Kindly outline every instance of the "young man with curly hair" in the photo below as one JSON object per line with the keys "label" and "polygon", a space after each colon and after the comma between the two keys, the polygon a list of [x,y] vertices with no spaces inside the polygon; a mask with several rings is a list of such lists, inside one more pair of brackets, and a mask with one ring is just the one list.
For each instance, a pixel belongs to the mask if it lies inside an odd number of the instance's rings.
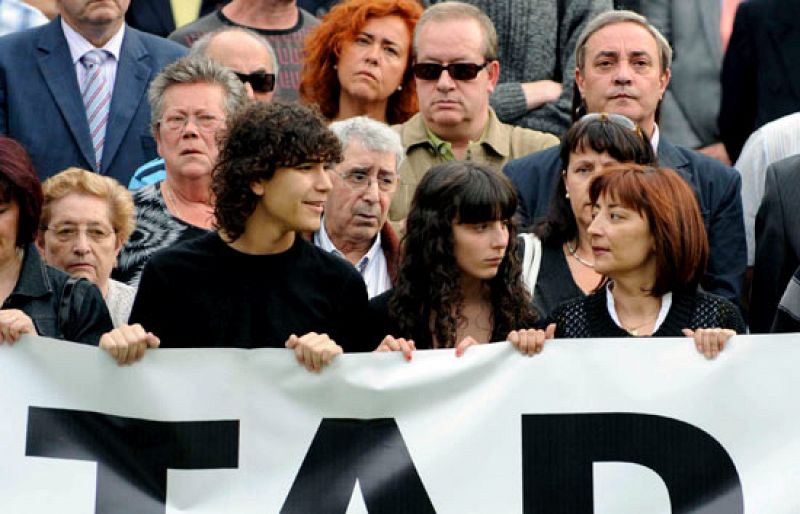
{"label": "young man with curly hair", "polygon": [[341,145],[318,113],[298,105],[252,103],[233,118],[212,180],[217,231],[155,254],[144,269],[130,319],[132,325],[106,335],[106,346],[118,360],[124,351],[128,363],[142,354],[149,340],[142,326],[160,339],[162,347],[235,347],[239,348],[286,347],[294,349],[299,362],[315,372],[341,352],[370,350],[360,328],[368,305],[365,284],[356,270],[343,260],[319,250],[298,234],[318,230],[324,205],[332,186],[328,170],[341,159]]}

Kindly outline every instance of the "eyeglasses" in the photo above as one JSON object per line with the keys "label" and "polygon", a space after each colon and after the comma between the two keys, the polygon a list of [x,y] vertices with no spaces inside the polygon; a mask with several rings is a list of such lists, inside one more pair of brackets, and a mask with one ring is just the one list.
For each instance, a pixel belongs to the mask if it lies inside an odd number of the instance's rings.
{"label": "eyeglasses", "polygon": [[160,121],[168,130],[177,131],[184,129],[188,123],[190,119],[193,119],[196,126],[200,131],[211,132],[217,129],[222,123],[222,119],[214,115],[206,113],[201,113],[189,116],[182,114],[178,114],[170,115]]}
{"label": "eyeglasses", "polygon": [[249,83],[255,92],[266,93],[273,91],[275,84],[275,74],[269,73],[262,69],[249,73],[249,74],[234,72],[237,77],[244,83]]}
{"label": "eyeglasses", "polygon": [[635,132],[641,136],[641,128],[634,121],[623,115],[612,113],[600,112],[598,113],[590,113],[583,116],[579,119],[577,123],[588,123],[593,121],[608,122],[614,123],[622,127]]}
{"label": "eyeglasses", "polygon": [[83,227],[75,225],[61,225],[53,227],[44,227],[45,230],[49,230],[56,238],[58,241],[66,243],[71,242],[77,239],[80,233],[84,233],[89,240],[96,243],[100,243],[106,241],[115,231],[112,229],[98,225],[91,225]]}
{"label": "eyeglasses", "polygon": [[487,61],[481,64],[461,62],[444,65],[437,63],[415,63],[412,68],[414,76],[422,80],[438,80],[443,71],[447,71],[452,79],[464,81],[475,79],[479,72],[487,66],[491,61]]}
{"label": "eyeglasses", "polygon": [[[354,170],[349,172],[337,173],[351,190],[359,192],[368,189],[373,182],[373,178],[368,172],[360,170]],[[378,174],[374,179],[377,184],[380,191],[388,193],[393,192],[399,183],[399,176],[395,174]]]}

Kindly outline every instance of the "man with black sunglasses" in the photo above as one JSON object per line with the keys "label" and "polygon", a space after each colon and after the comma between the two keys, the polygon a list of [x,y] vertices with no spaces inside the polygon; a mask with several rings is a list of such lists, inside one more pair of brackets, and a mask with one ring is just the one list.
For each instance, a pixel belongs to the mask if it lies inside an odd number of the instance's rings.
{"label": "man with black sunglasses", "polygon": [[500,169],[507,160],[558,144],[556,136],[501,123],[489,105],[489,99],[498,81],[500,70],[497,37],[492,21],[475,6],[459,2],[445,2],[426,9],[416,26],[413,41],[414,63],[413,68],[419,102],[420,112],[405,123],[396,127],[406,150],[406,158],[400,168],[401,182],[391,206],[390,219],[396,222],[405,218],[416,186],[430,167],[451,160],[471,160],[480,161]]}
{"label": "man with black sunglasses", "polygon": [[[224,27],[202,37],[191,47],[190,55],[207,57],[231,70],[244,83],[248,96],[258,101],[267,102],[272,101],[278,72],[278,65],[273,48],[265,38],[250,30],[240,27]],[[129,189],[133,190],[162,181],[165,176],[163,159],[158,158],[144,164],[136,169],[128,185]]]}

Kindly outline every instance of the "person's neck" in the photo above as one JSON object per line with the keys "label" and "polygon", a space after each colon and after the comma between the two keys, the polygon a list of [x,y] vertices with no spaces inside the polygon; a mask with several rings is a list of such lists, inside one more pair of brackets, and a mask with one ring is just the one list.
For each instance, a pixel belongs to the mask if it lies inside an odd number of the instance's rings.
{"label": "person's neck", "polygon": [[347,95],[341,94],[339,100],[339,109],[335,117],[335,121],[338,121],[358,116],[367,116],[377,121],[388,123],[387,118],[387,111],[388,99],[372,102],[364,101],[360,101]]}
{"label": "person's neck", "polygon": [[161,191],[167,207],[173,215],[187,223],[205,229],[212,229],[214,222],[214,211],[213,198],[210,191],[210,180],[206,177],[191,179],[172,177],[168,175],[167,179],[161,184]]}
{"label": "person's neck", "polygon": [[649,292],[649,289],[652,285],[652,281],[646,281],[638,277],[614,277],[613,287],[611,291],[614,302],[615,308],[620,318],[637,319],[649,317],[653,317],[654,322],[661,306],[661,297],[652,296]]}
{"label": "person's neck", "polygon": [[486,301],[486,299],[488,284],[483,280],[474,277],[462,276],[460,280],[460,286],[464,305],[480,303]]}
{"label": "person's neck", "polygon": [[194,177],[185,177],[168,175],[164,182],[166,187],[169,187],[171,191],[180,201],[188,203],[194,203],[211,204],[211,192],[210,188],[211,180],[210,176]]}
{"label": "person's neck", "polygon": [[109,290],[109,283],[108,279],[107,279],[102,282],[95,282],[95,284],[100,291],[101,291],[102,298],[107,299],[108,294]]}
{"label": "person's neck", "polygon": [[289,230],[276,222],[265,214],[261,206],[257,206],[256,209],[246,221],[244,231],[238,238],[232,240],[222,231],[220,235],[231,247],[240,252],[252,255],[269,255],[282,253],[290,249],[294,243],[297,236],[295,230]]}
{"label": "person's neck", "polygon": [[290,29],[296,25],[300,15],[295,1],[279,0],[233,0],[222,8],[223,14],[234,23],[248,27],[266,30],[279,30]]}
{"label": "person's neck", "polygon": [[576,238],[575,249],[577,254],[585,261],[592,263],[594,263],[594,256],[591,242],[591,238],[588,232],[588,226],[579,222],[577,223],[578,231]]}
{"label": "person's neck", "polygon": [[487,116],[457,125],[447,125],[443,126],[437,125],[429,125],[430,130],[441,139],[450,143],[455,157],[460,160],[465,160],[470,141],[480,141],[488,120],[488,113]]}
{"label": "person's neck", "polygon": [[119,30],[122,26],[123,20],[119,20],[105,25],[89,25],[78,27],[73,23],[65,19],[64,21],[84,38],[91,43],[94,47],[99,48],[103,47]]}
{"label": "person's neck", "polygon": [[364,240],[355,240],[336,234],[335,231],[330,231],[327,223],[325,227],[329,239],[335,248],[350,262],[355,265],[368,253],[374,243],[375,238]]}

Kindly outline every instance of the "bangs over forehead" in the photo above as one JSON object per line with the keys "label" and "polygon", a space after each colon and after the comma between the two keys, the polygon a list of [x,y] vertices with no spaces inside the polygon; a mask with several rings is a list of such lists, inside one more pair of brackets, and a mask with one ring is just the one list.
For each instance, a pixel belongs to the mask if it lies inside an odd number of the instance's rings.
{"label": "bangs over forehead", "polygon": [[467,170],[461,191],[453,197],[454,211],[453,219],[458,223],[463,223],[467,224],[510,219],[517,210],[517,200],[515,191],[509,185],[493,176],[497,172],[473,168]]}
{"label": "bangs over forehead", "polygon": [[589,193],[591,202],[595,204],[602,195],[613,202],[629,209],[636,211],[645,218],[649,218],[650,204],[647,194],[648,188],[645,183],[646,175],[655,172],[655,168],[649,167],[634,168],[618,165],[606,169],[594,178],[590,184]]}
{"label": "bangs over forehead", "polygon": [[586,122],[578,122],[572,126],[564,137],[561,149],[561,157],[565,167],[569,163],[570,153],[580,154],[592,150],[598,153],[607,153],[611,157],[620,162],[633,162],[639,164],[655,164],[656,158],[651,142],[644,138],[641,134],[608,120],[594,120]]}

